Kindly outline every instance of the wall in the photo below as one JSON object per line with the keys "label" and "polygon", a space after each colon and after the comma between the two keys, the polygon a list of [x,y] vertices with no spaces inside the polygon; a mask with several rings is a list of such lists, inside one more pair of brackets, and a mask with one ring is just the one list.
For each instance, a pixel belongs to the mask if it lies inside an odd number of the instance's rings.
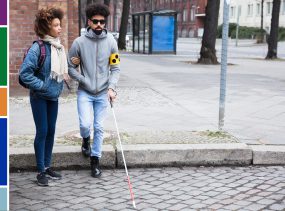
{"label": "wall", "polygon": [[34,24],[35,15],[40,8],[44,8],[52,6],[61,8],[65,14],[63,21],[63,31],[62,35],[61,40],[67,51],[69,49],[74,39],[79,35],[78,12],[78,0],[14,0],[9,2],[10,6],[9,11],[9,70],[10,86],[18,86],[18,72],[22,63],[23,56],[26,49],[31,46],[32,42],[37,39],[33,29]]}
{"label": "wall", "polygon": [[[238,6],[241,6],[241,12],[239,20],[239,25],[243,26],[256,27],[260,27],[261,25],[261,13],[258,13],[257,3],[261,5],[261,0],[241,0],[239,1],[231,1],[230,6],[230,11],[232,6],[233,7],[234,13],[230,13],[230,17],[229,22],[231,23],[235,23],[237,22]],[[266,31],[270,32],[271,18],[271,14],[272,4],[273,0],[265,0],[264,2],[263,17],[264,17],[263,22],[263,27]],[[281,0],[280,14],[279,21],[279,26],[285,27],[285,0]],[[219,19],[219,25],[222,24],[223,14],[223,5],[224,1],[222,0],[221,1]],[[248,14],[248,5],[252,3],[252,14]],[[268,13],[268,6],[267,2],[271,4],[271,9],[269,9],[270,13]]]}

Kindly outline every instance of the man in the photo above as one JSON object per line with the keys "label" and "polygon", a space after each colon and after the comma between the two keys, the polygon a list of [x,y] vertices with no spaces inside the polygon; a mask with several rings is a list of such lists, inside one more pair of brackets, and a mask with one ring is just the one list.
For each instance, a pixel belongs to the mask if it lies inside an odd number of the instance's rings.
{"label": "man", "polygon": [[[69,75],[74,79],[78,81],[79,85],[77,95],[77,103],[80,126],[80,133],[83,139],[82,142],[82,154],[88,157],[90,154],[91,170],[91,176],[96,177],[96,178],[101,176],[101,171],[99,165],[99,160],[101,157],[103,138],[103,121],[104,121],[109,103],[107,100],[114,101],[116,97],[115,89],[119,78],[119,58],[115,61],[111,59],[111,65],[110,62],[110,57],[118,57],[118,48],[115,40],[111,33],[108,33],[105,27],[106,20],[110,13],[108,7],[103,4],[91,4],[86,9],[86,16],[88,20],[88,25],[86,34],[75,39],[69,52],[69,57],[68,61],[69,65]],[[90,130],[92,122],[91,110],[93,109],[94,125],[94,136],[92,147],[90,151]],[[81,74],[77,69],[79,63],[80,64]]]}

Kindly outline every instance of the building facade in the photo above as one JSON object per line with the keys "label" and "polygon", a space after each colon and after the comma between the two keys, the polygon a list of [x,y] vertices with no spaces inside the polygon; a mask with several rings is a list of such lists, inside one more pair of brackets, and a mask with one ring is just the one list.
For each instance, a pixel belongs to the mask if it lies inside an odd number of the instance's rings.
{"label": "building facade", "polygon": [[178,37],[194,37],[201,36],[203,32],[205,13],[205,8],[208,0],[131,0],[131,13],[135,13],[140,12],[156,10],[174,10],[178,13],[177,16],[177,25]]}
{"label": "building facade", "polygon": [[[237,23],[238,20],[240,26],[257,27],[261,27],[261,0],[240,0],[238,1],[230,1],[229,22],[232,23]],[[264,0],[263,9],[263,29],[265,29],[268,33],[270,32],[271,22],[271,16],[272,12],[273,0]],[[279,21],[279,26],[281,27],[285,27],[285,0],[281,0],[280,14]],[[219,26],[223,21],[223,7],[224,1],[220,1]],[[239,21],[238,18],[238,13],[239,15]]]}

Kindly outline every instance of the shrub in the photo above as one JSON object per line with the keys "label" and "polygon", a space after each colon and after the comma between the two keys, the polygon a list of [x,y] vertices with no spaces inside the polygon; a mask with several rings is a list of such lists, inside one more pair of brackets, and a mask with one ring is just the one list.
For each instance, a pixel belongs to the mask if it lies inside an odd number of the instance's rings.
{"label": "shrub", "polygon": [[285,28],[283,27],[279,27],[278,36],[278,41],[285,41]]}
{"label": "shrub", "polygon": [[[218,26],[217,33],[217,38],[222,38],[222,34],[223,26],[222,24]],[[232,32],[232,31],[236,29],[237,24],[235,23],[229,23],[229,36]]]}
{"label": "shrub", "polygon": [[[266,32],[264,29],[262,30],[261,31],[259,27],[253,27],[239,26],[239,33],[238,38],[241,39],[258,39],[266,34]],[[229,37],[231,37],[233,39],[237,38],[236,37],[236,23],[229,23]],[[283,27],[279,27],[278,36],[278,41],[285,41],[285,28]],[[223,25],[222,24],[218,26],[217,33],[217,38],[222,38],[222,29]]]}

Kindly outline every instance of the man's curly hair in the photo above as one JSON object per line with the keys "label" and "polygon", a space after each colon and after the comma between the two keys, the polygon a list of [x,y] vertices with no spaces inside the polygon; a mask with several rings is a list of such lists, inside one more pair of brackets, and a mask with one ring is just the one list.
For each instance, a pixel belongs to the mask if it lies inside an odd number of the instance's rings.
{"label": "man's curly hair", "polygon": [[34,30],[38,37],[42,38],[49,33],[50,29],[49,25],[50,25],[53,19],[58,18],[60,21],[61,22],[63,18],[64,14],[62,10],[58,8],[46,8],[48,9],[43,9],[39,10],[37,14],[35,15],[36,17],[34,24]]}
{"label": "man's curly hair", "polygon": [[102,4],[90,4],[92,5],[88,5],[85,11],[86,12],[86,16],[89,20],[90,19],[94,16],[97,15],[101,15],[105,17],[105,18],[109,16],[110,14],[109,8],[106,5]]}

